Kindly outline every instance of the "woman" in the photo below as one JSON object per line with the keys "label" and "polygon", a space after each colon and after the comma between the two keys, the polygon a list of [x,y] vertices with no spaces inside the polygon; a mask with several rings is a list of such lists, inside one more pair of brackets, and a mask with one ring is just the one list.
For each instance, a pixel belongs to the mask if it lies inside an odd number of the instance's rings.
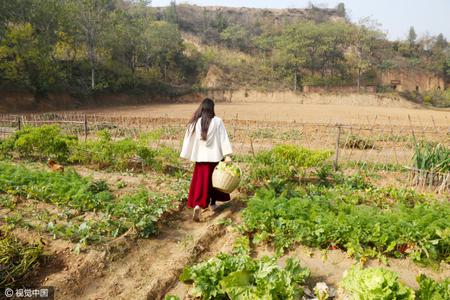
{"label": "woman", "polygon": [[188,125],[184,139],[181,153],[181,157],[189,160],[195,162],[195,166],[190,187],[188,199],[188,207],[194,208],[193,217],[193,221],[199,222],[201,210],[209,206],[213,211],[216,207],[215,201],[226,201],[230,200],[230,195],[219,191],[212,187],[212,174],[216,165],[225,158],[226,163],[231,162],[232,148],[223,122],[219,117],[215,116],[213,100],[207,98],[202,101],[199,107],[195,112]]}

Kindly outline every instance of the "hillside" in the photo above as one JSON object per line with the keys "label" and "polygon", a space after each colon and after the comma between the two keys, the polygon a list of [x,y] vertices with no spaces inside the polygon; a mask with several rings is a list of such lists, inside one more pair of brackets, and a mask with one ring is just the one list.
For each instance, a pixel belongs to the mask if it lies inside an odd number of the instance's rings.
{"label": "hillside", "polygon": [[231,25],[239,25],[255,34],[261,33],[262,27],[269,24],[279,25],[280,26],[301,21],[328,22],[327,21],[345,20],[345,13],[337,9],[323,9],[314,7],[303,9],[265,9],[242,7],[238,8],[217,6],[208,6],[204,7],[195,5],[184,4],[180,4],[173,7],[156,7],[156,17],[159,19],[173,19],[180,27],[182,31],[189,32],[199,36],[207,37],[216,34],[220,34],[220,31],[225,29]]}
{"label": "hillside", "polygon": [[384,33],[370,23],[354,24],[348,20],[345,5],[339,4],[336,8],[324,9],[311,6],[305,9],[271,9],[211,7],[172,3],[169,7],[152,7],[145,1],[112,0],[66,1],[44,0],[18,1],[2,2],[0,20],[0,90],[5,94],[24,93],[45,104],[51,96],[62,93],[83,102],[105,95],[127,94],[156,99],[177,99],[181,96],[205,90],[228,90],[245,89],[269,92],[282,91],[327,93],[380,92],[398,92],[412,101],[443,106],[450,105],[450,92],[446,89],[450,80],[450,45],[442,35],[418,38],[413,31],[406,41],[388,42]]}
{"label": "hillside", "polygon": [[206,68],[200,83],[202,87],[212,89],[254,89],[262,91],[290,90],[308,92],[399,92],[405,97],[415,102],[426,102],[435,105],[446,106],[450,104],[450,92],[442,92],[448,86],[450,65],[450,46],[443,36],[417,38],[414,33],[405,41],[390,42],[380,30],[369,22],[358,24],[351,23],[346,16],[345,6],[341,4],[333,9],[322,9],[312,6],[305,9],[268,9],[217,7],[205,7],[183,4],[177,5],[173,3],[170,7],[157,8],[156,17],[161,20],[168,20],[177,24],[186,43],[201,52],[206,62]]}

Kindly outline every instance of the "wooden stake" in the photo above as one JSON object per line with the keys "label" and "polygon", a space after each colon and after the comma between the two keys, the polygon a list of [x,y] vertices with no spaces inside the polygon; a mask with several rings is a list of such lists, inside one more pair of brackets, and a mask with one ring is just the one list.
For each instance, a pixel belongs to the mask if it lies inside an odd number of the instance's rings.
{"label": "wooden stake", "polygon": [[85,143],[87,141],[88,131],[88,123],[86,114],[84,114],[84,139]]}
{"label": "wooden stake", "polygon": [[335,156],[334,165],[334,170],[337,171],[338,169],[339,150],[339,146],[341,133],[342,128],[339,124],[338,127],[338,132],[336,142]]}

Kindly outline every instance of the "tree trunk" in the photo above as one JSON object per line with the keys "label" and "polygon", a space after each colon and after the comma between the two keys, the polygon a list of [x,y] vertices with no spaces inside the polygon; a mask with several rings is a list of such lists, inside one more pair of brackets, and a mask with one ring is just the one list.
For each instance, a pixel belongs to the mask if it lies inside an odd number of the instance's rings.
{"label": "tree trunk", "polygon": [[89,52],[89,57],[91,68],[91,88],[94,89],[95,87],[95,47],[93,42],[89,43],[88,54]]}
{"label": "tree trunk", "polygon": [[362,70],[358,69],[357,82],[357,90],[359,94],[360,91],[360,83],[361,71]]}
{"label": "tree trunk", "polygon": [[298,91],[297,90],[297,69],[295,69],[294,74],[294,92]]}
{"label": "tree trunk", "polygon": [[164,82],[167,82],[167,63],[165,63],[164,66]]}
{"label": "tree trunk", "polygon": [[91,88],[94,89],[95,87],[95,69],[93,65],[91,68]]}

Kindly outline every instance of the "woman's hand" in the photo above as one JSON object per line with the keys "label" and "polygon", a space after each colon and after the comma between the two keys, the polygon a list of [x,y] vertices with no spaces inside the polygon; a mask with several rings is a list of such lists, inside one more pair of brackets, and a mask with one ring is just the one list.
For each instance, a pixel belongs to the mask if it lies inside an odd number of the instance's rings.
{"label": "woman's hand", "polygon": [[228,164],[232,162],[232,160],[230,156],[226,156],[224,160],[225,163]]}

